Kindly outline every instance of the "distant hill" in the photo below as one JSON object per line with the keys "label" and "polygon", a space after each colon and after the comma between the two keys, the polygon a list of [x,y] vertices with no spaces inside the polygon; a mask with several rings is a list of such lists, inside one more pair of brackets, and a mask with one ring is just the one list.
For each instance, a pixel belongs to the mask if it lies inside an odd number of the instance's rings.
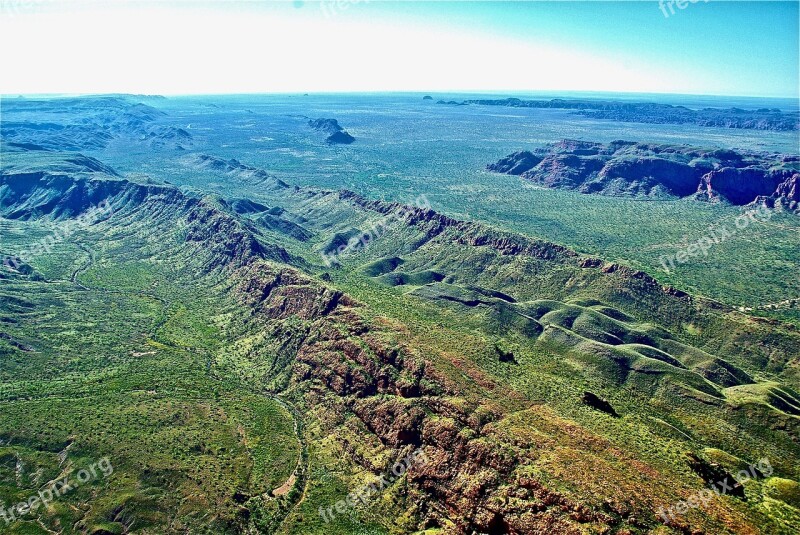
{"label": "distant hill", "polygon": [[[21,143],[44,150],[63,151],[84,151],[105,149],[113,140],[125,137],[140,142],[146,142],[154,149],[184,149],[192,144],[193,136],[185,129],[155,124],[165,113],[138,100],[159,101],[164,97],[139,97],[128,95],[55,99],[39,99],[19,98],[2,100],[4,119],[0,124],[0,139],[12,146]],[[48,122],[31,120],[38,114],[47,114]],[[72,113],[80,113],[80,120],[76,120]]]}
{"label": "distant hill", "polygon": [[785,112],[778,109],[770,109],[746,110],[738,108],[714,108],[692,109],[682,106],[645,102],[632,102],[566,99],[538,100],[522,100],[518,98],[505,99],[481,99],[457,101],[439,101],[438,104],[461,105],[473,104],[473,105],[576,110],[575,113],[591,118],[625,122],[661,124],[691,124],[702,126],[760,130],[792,131],[800,129],[800,112]]}
{"label": "distant hill", "polygon": [[744,205],[757,202],[773,207],[779,205],[791,211],[800,210],[800,155],[743,154],[732,150],[702,149],[683,146],[616,141],[606,144],[572,140],[563,140],[538,150],[516,152],[486,167],[489,171],[520,176],[525,179],[547,187],[614,196],[679,197],[695,196],[700,199],[723,199],[735,205]]}
{"label": "distant hill", "polygon": [[316,130],[329,134],[326,140],[327,143],[332,144],[352,144],[356,139],[340,126],[336,119],[328,119],[322,118],[315,120],[309,120],[309,126]]}

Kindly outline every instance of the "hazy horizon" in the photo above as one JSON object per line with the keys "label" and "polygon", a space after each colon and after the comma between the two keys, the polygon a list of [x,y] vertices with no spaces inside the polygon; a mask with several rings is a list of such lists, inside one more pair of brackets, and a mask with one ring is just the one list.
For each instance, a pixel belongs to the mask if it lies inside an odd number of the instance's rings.
{"label": "hazy horizon", "polygon": [[[435,101],[464,100],[489,97],[496,98],[519,98],[523,100],[549,100],[553,99],[646,102],[687,107],[691,109],[740,107],[747,109],[766,106],[792,112],[800,111],[800,97],[663,93],[582,91],[547,91],[525,90],[493,91],[466,91],[462,90],[442,91],[413,91],[368,91],[294,92],[188,93],[182,94],[130,93],[115,92],[103,93],[22,93],[0,94],[0,100],[8,101],[16,98],[33,99],[62,99],[90,97],[135,97],[149,99],[215,99],[238,98],[248,99],[338,97],[345,99],[349,97],[384,98],[409,96],[416,99],[425,96],[432,96]],[[0,118],[2,115],[2,105],[0,101]]]}
{"label": "hazy horizon", "polygon": [[143,93],[172,95],[413,92],[503,93],[550,92],[588,92],[798,98],[800,59],[797,2],[689,2],[681,9],[667,2],[392,2],[355,0],[263,2],[75,2],[3,1],[0,43],[15,53],[6,58],[1,94],[76,94]]}

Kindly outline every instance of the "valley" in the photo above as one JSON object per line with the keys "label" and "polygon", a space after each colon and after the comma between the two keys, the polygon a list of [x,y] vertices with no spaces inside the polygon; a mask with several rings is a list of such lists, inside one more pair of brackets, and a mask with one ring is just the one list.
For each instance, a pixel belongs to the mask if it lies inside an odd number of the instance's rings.
{"label": "valley", "polygon": [[[789,204],[775,203],[770,220],[717,247],[710,256],[671,273],[659,272],[657,258],[685,235],[743,213],[738,203],[676,198],[654,201],[528,187],[518,176],[484,172],[483,165],[539,142],[531,136],[552,137],[562,116],[547,124],[548,113],[493,120],[478,106],[446,107],[412,96],[374,97],[396,102],[390,128],[346,97],[239,97],[164,99],[124,96],[59,102],[15,102],[18,126],[3,133],[0,199],[0,253],[14,259],[0,270],[0,503],[19,503],[47,481],[107,455],[115,473],[5,527],[11,533],[694,533],[793,533],[800,528],[800,318],[796,309],[798,221]],[[428,460],[412,467],[373,499],[329,518],[319,514],[419,449]],[[661,514],[706,487],[708,474],[734,475],[754,464],[763,468],[738,490],[667,518]],[[667,130],[601,128],[581,117],[574,125],[606,144],[622,132],[656,144],[675,135]],[[329,142],[308,125],[307,117],[336,117],[358,141],[349,145]],[[110,213],[41,248],[34,245],[104,202]],[[377,227],[385,229],[327,266],[324,255]],[[761,140],[775,153],[791,145],[793,133],[771,132]],[[734,128],[719,137],[727,150],[747,145],[749,133]],[[430,199],[430,207],[400,205],[420,195]],[[69,127],[83,117],[96,117],[81,129]],[[686,132],[687,145],[703,134]]]}

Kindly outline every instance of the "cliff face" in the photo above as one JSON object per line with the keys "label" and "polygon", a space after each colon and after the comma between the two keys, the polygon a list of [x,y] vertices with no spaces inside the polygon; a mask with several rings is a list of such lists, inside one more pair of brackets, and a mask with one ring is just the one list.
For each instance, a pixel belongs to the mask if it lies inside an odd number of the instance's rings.
{"label": "cliff face", "polygon": [[709,199],[719,195],[735,205],[744,205],[752,202],[759,196],[777,194],[779,186],[788,180],[794,173],[789,170],[776,171],[754,167],[740,169],[728,167],[711,171],[703,176],[698,190],[707,193]]}
{"label": "cliff face", "polygon": [[759,197],[771,198],[773,204],[791,206],[792,186],[786,184],[800,169],[800,158],[793,156],[742,154],[728,150],[704,150],[681,146],[659,145],[616,141],[606,145],[572,140],[564,140],[539,150],[514,153],[487,167],[489,171],[515,175],[548,187],[617,196],[686,197],[698,192],[711,199],[722,198],[735,205],[745,205],[753,202]]}
{"label": "cliff face", "polygon": [[772,208],[779,206],[785,210],[796,213],[800,213],[800,173],[794,173],[781,183],[777,187],[774,193],[769,196],[760,195],[756,200],[757,203],[762,203],[766,206]]}
{"label": "cliff face", "polygon": [[169,186],[133,183],[119,178],[117,172],[95,159],[78,154],[64,155],[48,154],[44,157],[48,164],[45,169],[36,165],[30,166],[18,163],[12,156],[0,172],[0,214],[10,219],[27,219],[44,216],[56,219],[74,217],[106,201],[116,210],[126,203],[138,203],[149,197],[162,196],[168,200],[173,200],[180,195],[177,189]]}
{"label": "cliff face", "polygon": [[791,177],[787,178],[783,183],[779,185],[775,192],[775,196],[788,204],[791,208],[796,210],[800,201],[800,173],[794,173]]}
{"label": "cliff face", "polygon": [[487,170],[498,173],[514,175],[520,175],[528,171],[540,163],[544,159],[540,156],[536,155],[529,151],[519,151],[501,159],[497,163],[487,165]]}
{"label": "cliff face", "polygon": [[655,156],[643,156],[635,158],[611,159],[605,164],[598,174],[598,187],[602,191],[604,185],[616,179],[620,180],[629,185],[627,189],[646,195],[654,189],[659,187],[663,188],[672,195],[683,196],[692,194],[697,189],[697,175],[702,172],[702,168],[694,167],[685,163]]}

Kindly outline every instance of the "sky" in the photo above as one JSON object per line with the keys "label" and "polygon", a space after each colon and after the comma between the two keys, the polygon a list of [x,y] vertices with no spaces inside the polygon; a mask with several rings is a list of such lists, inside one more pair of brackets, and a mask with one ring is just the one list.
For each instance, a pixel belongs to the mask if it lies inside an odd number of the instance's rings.
{"label": "sky", "polygon": [[800,85],[800,13],[797,2],[706,0],[596,2],[393,2],[374,0],[283,1],[170,1],[0,0],[0,94],[106,93],[189,94],[400,91],[450,92],[600,91],[798,97]]}

